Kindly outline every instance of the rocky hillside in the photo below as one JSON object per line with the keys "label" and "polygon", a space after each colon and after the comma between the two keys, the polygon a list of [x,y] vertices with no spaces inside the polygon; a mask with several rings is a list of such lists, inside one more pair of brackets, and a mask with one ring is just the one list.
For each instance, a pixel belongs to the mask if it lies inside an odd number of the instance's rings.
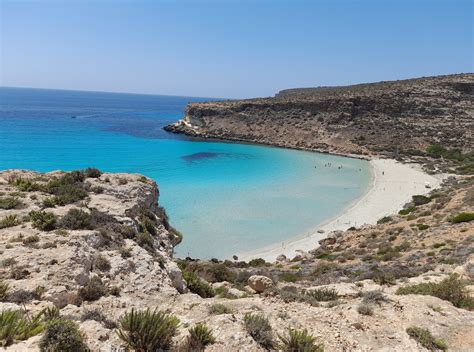
{"label": "rocky hillside", "polygon": [[472,227],[474,216],[474,180],[468,177],[452,178],[428,197],[416,197],[397,215],[382,219],[379,224],[332,234],[321,242],[321,248],[294,258],[280,257],[278,263],[228,261],[173,260],[172,248],[180,242],[180,234],[170,226],[165,212],[158,204],[158,189],[153,181],[138,175],[102,173],[94,168],[78,172],[41,174],[24,171],[0,172],[0,343],[9,351],[116,351],[126,350],[141,351],[261,351],[270,350],[293,351],[417,351],[438,350],[469,351],[474,347],[474,300],[472,296],[474,273],[474,234]]}
{"label": "rocky hillside", "polygon": [[331,87],[292,89],[282,91],[273,98],[253,99],[189,104],[184,120],[165,128],[169,131],[200,137],[242,141],[344,154],[399,156],[397,155],[423,155],[427,147],[434,144],[469,154],[468,161],[474,162],[472,154],[474,123],[474,74],[454,75],[357,85],[345,87]]}

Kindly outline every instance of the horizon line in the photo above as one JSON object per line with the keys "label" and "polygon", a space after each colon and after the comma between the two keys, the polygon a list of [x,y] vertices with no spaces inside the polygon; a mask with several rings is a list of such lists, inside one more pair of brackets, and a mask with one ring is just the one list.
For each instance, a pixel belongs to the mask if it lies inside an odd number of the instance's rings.
{"label": "horizon line", "polygon": [[39,90],[62,91],[76,92],[93,93],[116,94],[136,95],[149,96],[173,97],[188,98],[210,99],[223,100],[236,100],[231,98],[217,97],[191,96],[185,95],[168,94],[148,93],[139,93],[135,92],[115,91],[94,90],[80,89],[58,88],[33,87],[17,86],[4,86],[0,85],[0,89],[4,88],[13,89],[24,89]]}

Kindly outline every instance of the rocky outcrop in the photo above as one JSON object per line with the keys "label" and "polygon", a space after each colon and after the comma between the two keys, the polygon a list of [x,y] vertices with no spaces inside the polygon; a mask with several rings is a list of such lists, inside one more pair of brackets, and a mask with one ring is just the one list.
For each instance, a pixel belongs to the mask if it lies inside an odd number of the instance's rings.
{"label": "rocky outcrop", "polygon": [[419,151],[434,143],[472,152],[474,123],[474,74],[460,74],[398,81],[356,85],[345,87],[327,87],[283,90],[273,98],[223,101],[219,102],[195,103],[188,105],[184,119],[165,128],[169,131],[199,137],[241,141],[301,149],[344,154],[370,155],[377,154],[395,155]]}
{"label": "rocky outcrop", "polygon": [[250,288],[252,288],[255,292],[260,293],[261,293],[269,289],[274,285],[272,280],[269,278],[265,276],[259,275],[252,275],[248,280],[248,284]]}
{"label": "rocky outcrop", "polygon": [[[348,231],[322,241],[319,249],[292,259],[281,257],[276,265],[258,259],[250,263],[183,260],[172,260],[173,247],[179,240],[179,235],[169,224],[165,212],[158,204],[158,188],[154,182],[142,176],[126,174],[100,174],[96,172],[42,174],[24,171],[0,172],[0,311],[17,310],[32,316],[47,307],[58,307],[60,315],[77,323],[91,351],[118,351],[127,348],[115,332],[120,318],[132,309],[154,308],[174,314],[181,322],[173,341],[173,351],[179,351],[189,336],[188,328],[204,323],[211,329],[217,340],[205,351],[264,351],[246,328],[245,314],[264,316],[273,330],[268,334],[276,342],[291,329],[306,330],[323,344],[326,351],[424,351],[424,347],[407,333],[406,329],[413,326],[428,329],[438,339],[444,339],[451,351],[470,351],[474,345],[474,313],[465,308],[453,305],[449,300],[428,295],[399,295],[396,290],[409,284],[440,282],[456,272],[463,279],[472,279],[474,263],[473,233],[469,222],[452,223],[449,219],[455,214],[473,211],[473,184],[471,179],[452,180],[406,215],[395,215],[381,224]],[[39,351],[40,334],[7,346],[6,351]],[[5,282],[10,288],[5,296],[1,290]],[[43,211],[54,215],[38,216]],[[448,290],[460,288],[452,284]]]}

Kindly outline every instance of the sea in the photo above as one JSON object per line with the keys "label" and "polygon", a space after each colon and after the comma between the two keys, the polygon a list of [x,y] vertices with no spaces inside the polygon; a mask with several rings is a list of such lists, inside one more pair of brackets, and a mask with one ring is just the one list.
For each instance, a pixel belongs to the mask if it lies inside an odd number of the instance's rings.
{"label": "sea", "polygon": [[339,215],[365,193],[371,184],[372,174],[368,161],[325,154],[255,145],[198,140],[164,131],[163,127],[182,118],[188,103],[214,100],[208,98],[17,88],[0,87],[0,170],[16,168],[45,172],[55,170],[72,170],[95,167],[105,172],[140,173],[158,182],[160,194],[159,203],[166,208],[172,225],[184,235],[182,243],[176,247],[176,256],[181,257],[228,259],[237,254],[255,250],[311,233],[320,224]]}

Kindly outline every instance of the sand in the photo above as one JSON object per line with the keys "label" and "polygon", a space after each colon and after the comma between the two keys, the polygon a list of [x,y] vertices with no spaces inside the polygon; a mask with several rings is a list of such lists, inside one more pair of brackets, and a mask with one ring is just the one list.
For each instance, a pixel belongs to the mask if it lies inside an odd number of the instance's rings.
{"label": "sand", "polygon": [[438,187],[443,179],[441,175],[432,176],[422,172],[418,164],[404,164],[388,159],[372,159],[371,163],[373,176],[372,183],[365,194],[348,207],[343,213],[336,217],[319,225],[313,230],[302,236],[252,251],[238,254],[239,260],[249,260],[255,258],[261,258],[271,262],[276,260],[277,256],[284,254],[287,258],[292,258],[301,252],[318,248],[318,241],[328,236],[332,231],[341,230],[346,230],[352,226],[359,227],[366,224],[373,225],[382,217],[397,213],[407,202],[411,201],[412,194],[425,194]]}

